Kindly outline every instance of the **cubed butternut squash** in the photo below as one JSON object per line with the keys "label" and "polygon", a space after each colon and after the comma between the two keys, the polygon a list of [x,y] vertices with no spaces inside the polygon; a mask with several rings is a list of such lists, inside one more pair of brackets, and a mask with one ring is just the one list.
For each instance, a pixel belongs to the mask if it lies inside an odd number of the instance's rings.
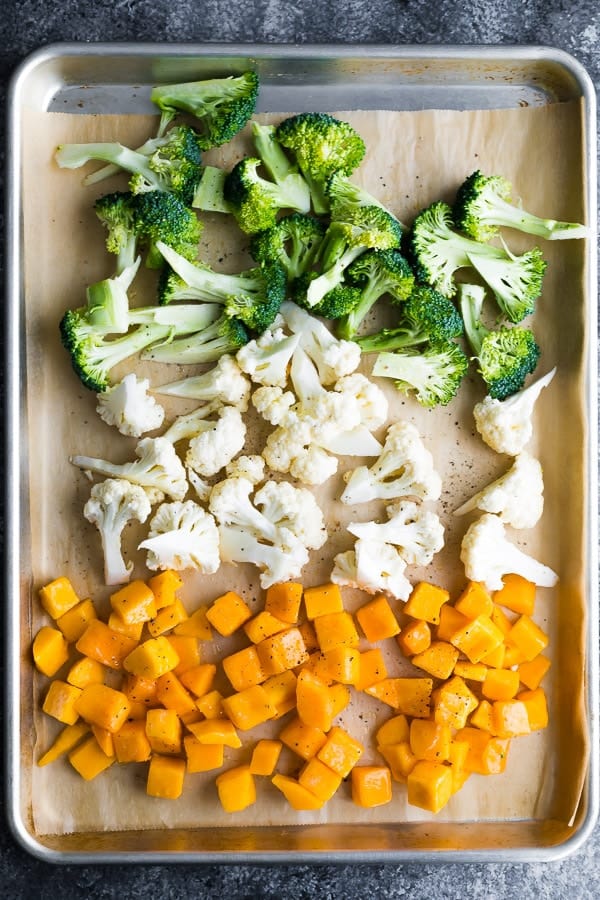
{"label": "cubed butternut squash", "polygon": [[252,645],[223,658],[222,663],[223,669],[233,688],[237,691],[260,684],[266,680],[267,676],[263,670],[257,649]]}
{"label": "cubed butternut squash", "polygon": [[392,744],[387,744],[379,747],[379,752],[384,758],[390,769],[392,777],[395,781],[402,783],[406,783],[406,779],[418,761],[411,748],[408,740]]}
{"label": "cubed butternut squash", "polygon": [[210,771],[222,767],[224,762],[224,745],[220,744],[202,744],[195,736],[190,734],[185,736],[183,740],[187,764],[187,770],[189,774]]}
{"label": "cubed butternut squash", "polygon": [[207,618],[207,607],[200,607],[193,613],[174,627],[173,634],[179,636],[194,637],[202,641],[211,641],[213,635],[211,626]]}
{"label": "cubed butternut squash", "polygon": [[223,699],[223,707],[226,714],[239,730],[248,730],[275,717],[278,712],[270,701],[268,693],[259,685],[255,685],[235,693]]}
{"label": "cubed butternut squash", "polygon": [[75,702],[75,708],[78,714],[86,721],[91,724],[95,724],[105,729],[113,734],[119,730],[127,718],[131,708],[131,702],[123,692],[102,684],[90,684],[83,689]]}
{"label": "cubed butternut squash", "polygon": [[359,672],[358,679],[354,682],[352,682],[357,690],[365,690],[373,685],[386,679],[388,675],[383,654],[380,648],[372,648],[360,653],[359,658]]}
{"label": "cubed butternut squash", "polygon": [[137,643],[141,640],[145,622],[131,623],[129,624],[123,621],[120,616],[113,612],[109,616],[107,623],[109,628],[132,639]]}
{"label": "cubed butternut squash", "polygon": [[355,614],[357,620],[367,640],[373,643],[395,636],[400,633],[400,627],[387,598],[383,595],[378,595],[359,608]]}
{"label": "cubed butternut squash", "polygon": [[216,674],[216,665],[211,663],[203,663],[185,671],[179,676],[181,683],[197,698],[203,697],[211,690]]}
{"label": "cubed butternut squash", "polygon": [[355,766],[351,773],[351,793],[352,799],[355,804],[365,808],[372,808],[389,803],[392,798],[391,772],[387,766]]}
{"label": "cubed butternut squash", "polygon": [[189,669],[197,667],[200,663],[200,652],[197,638],[193,636],[186,636],[171,634],[167,634],[166,638],[174,649],[179,659],[179,663],[173,671],[179,677]]}
{"label": "cubed butternut squash", "polygon": [[130,582],[111,594],[110,603],[113,610],[126,624],[130,625],[148,622],[156,616],[155,594],[143,580],[137,579]]}
{"label": "cubed butternut squash", "polygon": [[309,790],[293,778],[277,773],[271,779],[273,784],[285,797],[292,808],[298,811],[319,809],[324,805],[324,801],[319,798]]}
{"label": "cubed butternut squash", "polygon": [[39,759],[37,763],[38,767],[43,767],[55,761],[63,755],[71,751],[89,731],[89,727],[86,723],[78,722],[62,729],[57,737],[49,748]]}
{"label": "cubed butternut squash", "polygon": [[359,647],[360,639],[351,613],[344,611],[317,616],[313,621],[320,649],[325,652],[339,646]]}
{"label": "cubed butternut squash", "polygon": [[494,733],[500,737],[512,737],[527,734],[531,731],[527,709],[524,703],[520,700],[513,699],[505,701],[494,701],[492,705],[492,723]]}
{"label": "cubed butternut squash", "polygon": [[147,627],[150,634],[155,638],[173,630],[177,626],[188,619],[187,611],[181,599],[175,597],[173,603],[158,610],[153,618],[147,622]]}
{"label": "cubed butternut squash", "polygon": [[299,717],[295,717],[283,728],[279,734],[279,738],[282,743],[303,759],[307,760],[315,756],[325,743],[327,739],[326,735],[322,730],[304,723]]}
{"label": "cubed butternut squash", "polygon": [[118,763],[143,762],[149,759],[152,751],[150,743],[146,734],[146,723],[142,720],[126,720],[119,730],[112,735],[115,754]]}
{"label": "cubed butternut squash", "polygon": [[341,727],[335,725],[327,735],[325,742],[316,754],[318,759],[343,778],[347,777],[364,752],[364,746]]}
{"label": "cubed butternut squash", "polygon": [[440,612],[442,607],[448,602],[450,595],[448,591],[443,588],[427,582],[419,582],[414,587],[404,607],[404,613],[416,619],[424,620],[434,625],[438,624],[440,620]]}
{"label": "cubed butternut squash", "polygon": [[92,619],[75,645],[77,650],[83,655],[91,658],[110,668],[118,670],[122,668],[125,659],[137,647],[137,641],[124,634],[115,631],[99,619]]}
{"label": "cubed butternut squash", "polygon": [[412,620],[402,628],[397,638],[398,643],[405,656],[410,657],[426,650],[431,645],[431,629],[429,623],[421,619]]}
{"label": "cubed butternut squash", "polygon": [[253,748],[250,764],[250,770],[253,775],[271,776],[275,770],[282,748],[282,744],[280,740],[264,739],[260,739]]}
{"label": "cubed butternut squash", "polygon": [[436,722],[449,725],[454,728],[461,728],[465,726],[469,714],[477,707],[478,699],[461,677],[455,675],[433,692],[433,717]]}
{"label": "cubed butternut squash", "polygon": [[495,603],[516,613],[532,616],[534,611],[535,603],[536,588],[535,584],[529,581],[522,576],[515,574],[508,574],[502,577],[503,587],[499,590],[495,591],[493,598]]}
{"label": "cubed butternut squash", "polygon": [[539,687],[551,664],[548,658],[540,654],[530,661],[521,663],[518,668],[519,678],[524,685],[531,690],[535,690]]}
{"label": "cubed butternut squash", "polygon": [[286,670],[294,668],[307,661],[309,656],[300,632],[298,628],[292,627],[270,637],[255,645],[262,669],[266,677],[280,674]]}
{"label": "cubed butternut squash", "polygon": [[209,720],[225,717],[225,712],[223,706],[223,695],[217,690],[212,690],[198,699],[196,704],[200,712]]}
{"label": "cubed butternut squash", "polygon": [[545,692],[541,687],[534,690],[523,691],[517,695],[517,700],[523,703],[526,708],[529,724],[531,732],[547,727],[548,723],[548,710]]}
{"label": "cubed butternut squash", "polygon": [[92,619],[97,618],[96,611],[93,602],[89,599],[85,599],[70,609],[56,620],[57,625],[64,635],[65,639],[70,643],[75,643],[81,636]]}
{"label": "cubed butternut squash", "polygon": [[548,636],[528,615],[523,614],[516,621],[506,636],[507,643],[515,646],[520,652],[523,661],[531,661],[546,648],[549,642]]}
{"label": "cubed butternut squash", "polygon": [[60,576],[42,587],[39,592],[40,603],[46,612],[52,619],[56,620],[81,601],[68,578],[64,576]]}
{"label": "cubed butternut squash", "polygon": [[203,744],[220,744],[235,749],[241,748],[242,743],[236,730],[235,724],[230,720],[224,718],[222,719],[214,719],[191,723],[186,726],[191,733]]}
{"label": "cubed butternut squash", "polygon": [[516,695],[519,688],[519,672],[508,669],[489,669],[481,688],[483,696],[489,700],[510,700]]}
{"label": "cubed butternut squash", "polygon": [[73,664],[67,673],[66,680],[68,683],[80,688],[85,688],[88,684],[97,683],[104,683],[105,669],[99,662],[86,657],[82,657]]}
{"label": "cubed butternut squash", "polygon": [[247,636],[252,643],[256,644],[263,640],[288,628],[289,623],[277,618],[264,609],[242,626]]}
{"label": "cubed butternut squash", "polygon": [[72,725],[76,723],[80,714],[77,703],[83,693],[81,689],[57,679],[51,682],[45,697],[42,708],[44,712],[61,722],[67,725]]}
{"label": "cubed butternut squash", "polygon": [[233,633],[252,617],[252,612],[242,598],[236,593],[230,591],[216,599],[206,611],[206,618],[221,636],[229,636]]}
{"label": "cubed butternut squash", "polygon": [[277,619],[292,625],[297,624],[303,592],[303,587],[300,583],[290,582],[286,582],[273,585],[266,589],[265,600],[265,611]]}
{"label": "cubed butternut squash", "polygon": [[176,592],[183,584],[183,580],[180,574],[176,571],[171,569],[167,569],[156,574],[149,578],[147,583],[154,596],[154,604],[157,611],[174,603],[176,596]]}
{"label": "cubed butternut squash", "polygon": [[434,641],[427,649],[413,656],[411,661],[416,667],[421,669],[436,678],[445,680],[449,678],[453,671],[459,655],[458,649],[448,642],[440,641]]}
{"label": "cubed butternut squash", "polygon": [[37,633],[34,639],[32,649],[34,662],[38,670],[43,674],[49,677],[53,677],[69,658],[69,647],[64,635],[61,631],[50,626],[43,626]]}
{"label": "cubed butternut squash", "polygon": [[378,748],[391,744],[395,744],[409,740],[409,724],[405,715],[400,714],[390,718],[383,723],[376,732],[376,741]]}
{"label": "cubed butternut squash", "polygon": [[417,758],[437,762],[443,762],[449,759],[452,732],[449,725],[438,723],[429,719],[413,719],[410,724],[410,733],[409,740],[411,749]]}
{"label": "cubed butternut squash", "polygon": [[158,754],[153,754],[148,769],[146,791],[149,796],[164,799],[178,799],[183,791],[186,767],[185,760],[172,756],[165,756]]}
{"label": "cubed butternut squash", "polygon": [[174,709],[155,708],[147,710],[145,722],[145,733],[153,752],[163,755],[178,754],[181,750],[182,728],[181,721]]}
{"label": "cubed butternut squash", "polygon": [[133,649],[123,660],[123,666],[127,672],[155,680],[166,673],[175,669],[179,662],[179,658],[172,644],[163,635],[156,638],[151,638]]}
{"label": "cubed butternut squash", "polygon": [[324,802],[330,800],[339,788],[342,780],[341,776],[332,770],[317,758],[313,757],[307,761],[301,770],[298,776],[298,783]]}
{"label": "cubed butternut squash", "polygon": [[261,685],[267,695],[270,703],[276,709],[276,714],[274,718],[279,718],[294,708],[296,704],[296,688],[297,676],[291,669],[269,678]]}
{"label": "cubed butternut squash", "polygon": [[94,736],[90,736],[70,752],[68,758],[70,763],[80,776],[87,781],[91,781],[100,774],[111,766],[115,760],[115,756],[107,756],[100,747]]}
{"label": "cubed butternut squash", "polygon": [[432,678],[401,678],[387,678],[367,688],[365,692],[387,704],[406,715],[425,719],[430,713],[430,705],[433,683]]}
{"label": "cubed butternut squash", "polygon": [[453,782],[451,768],[441,763],[428,760],[418,760],[407,777],[407,798],[409,804],[433,813],[439,812],[448,802],[453,792]]}
{"label": "cubed butternut squash", "polygon": [[198,709],[195,699],[186,689],[174,672],[170,671],[159,677],[156,681],[156,695],[158,700],[165,708],[174,710],[184,723],[187,723],[198,716]]}
{"label": "cubed butternut squash", "polygon": [[504,637],[502,632],[492,621],[490,617],[481,615],[472,620],[467,620],[467,625],[454,633],[449,639],[451,643],[473,663],[479,662],[489,653],[503,643]]}
{"label": "cubed butternut squash", "polygon": [[331,728],[333,719],[333,699],[327,683],[309,671],[303,670],[298,675],[296,685],[296,704],[298,715],[302,721],[326,732]]}
{"label": "cubed butternut squash", "polygon": [[304,589],[304,602],[307,619],[312,620],[325,615],[340,613],[344,610],[343,600],[340,588],[337,584],[329,583]]}
{"label": "cubed butternut squash", "polygon": [[483,584],[479,582],[469,581],[464,589],[454,604],[454,608],[470,619],[474,619],[481,615],[490,617],[493,609],[493,601],[491,596]]}
{"label": "cubed butternut squash", "polygon": [[229,813],[242,811],[256,801],[256,790],[254,778],[248,765],[243,765],[228,770],[218,775],[216,779],[216,784],[220,802],[224,810]]}

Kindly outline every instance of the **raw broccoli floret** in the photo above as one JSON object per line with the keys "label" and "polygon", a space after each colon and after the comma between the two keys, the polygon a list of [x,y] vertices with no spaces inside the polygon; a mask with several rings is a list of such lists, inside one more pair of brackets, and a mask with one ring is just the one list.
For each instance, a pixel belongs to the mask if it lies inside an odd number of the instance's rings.
{"label": "raw broccoli floret", "polygon": [[140,256],[135,261],[113,277],[104,279],[87,287],[86,292],[86,306],[76,311],[87,320],[88,325],[101,334],[125,334],[131,325],[128,292],[140,265]]}
{"label": "raw broccoli floret", "polygon": [[193,208],[209,212],[232,213],[230,204],[224,198],[224,185],[228,172],[224,169],[209,165],[202,167],[201,176],[196,188],[192,203]]}
{"label": "raw broccoli floret", "polygon": [[332,287],[317,304],[311,307],[307,300],[307,292],[312,280],[319,276],[314,272],[306,272],[292,282],[290,294],[292,300],[303,308],[308,309],[312,313],[319,315],[325,318],[334,319],[346,318],[361,300],[361,292],[359,288],[344,281]]}
{"label": "raw broccoli floret", "polygon": [[88,388],[98,393],[105,391],[110,386],[109,373],[114,366],[153,343],[164,340],[168,337],[172,329],[168,326],[156,324],[140,326],[119,338],[108,340],[105,334],[97,330],[79,310],[68,310],[63,316],[60,322],[60,332],[62,343],[69,353],[73,367],[83,384]]}
{"label": "raw broccoli floret", "polygon": [[384,250],[398,248],[402,232],[396,220],[381,208],[372,206],[356,209],[348,213],[344,221],[333,220],[327,229],[321,248],[320,260],[322,271],[320,275],[311,281],[307,289],[307,307],[314,308],[326,294],[343,281],[347,269],[361,254],[370,249]]}
{"label": "raw broccoli floret", "polygon": [[350,282],[360,288],[361,294],[359,302],[348,315],[343,317],[338,324],[337,332],[340,337],[351,339],[358,331],[362,322],[377,300],[384,295],[388,295],[392,303],[401,303],[409,297],[414,285],[414,275],[407,261],[396,248],[386,250],[369,250],[362,254],[348,267],[347,277]]}
{"label": "raw broccoli floret", "polygon": [[290,282],[297,278],[312,267],[317,257],[326,228],[322,221],[305,214],[294,212],[281,218],[272,226],[253,235],[250,244],[250,254],[260,264],[276,262],[283,267]]}
{"label": "raw broccoli floret", "polygon": [[150,155],[128,148],[117,142],[73,144],[59,145],[55,155],[56,161],[61,168],[77,169],[92,160],[99,160],[117,165],[121,169],[130,173],[129,188],[135,195],[145,191],[160,190],[175,193],[186,205],[190,205],[201,174],[201,151],[196,132],[188,126],[178,126],[169,130],[165,136],[154,141],[154,150]]}
{"label": "raw broccoli floret", "polygon": [[276,140],[294,153],[300,169],[310,187],[314,211],[320,214],[327,212],[329,208],[329,202],[325,191],[327,180],[337,170],[348,177],[358,166],[366,153],[364,141],[351,125],[325,113],[307,112],[284,119],[277,127],[275,133]]}
{"label": "raw broccoli floret", "polygon": [[370,193],[364,188],[352,182],[340,172],[336,170],[327,180],[325,189],[329,201],[332,218],[343,218],[345,211],[351,208],[373,206],[378,206],[384,209],[397,220],[403,229],[405,227],[381,201]]}
{"label": "raw broccoli floret", "polygon": [[510,322],[517,323],[535,311],[536,302],[541,293],[546,264],[539,248],[534,248],[517,257],[507,253],[506,258],[501,259],[474,254],[469,254],[470,262],[492,291],[497,304],[504,315]]}
{"label": "raw broccoli floret", "polygon": [[207,150],[230,141],[245,125],[254,112],[259,88],[259,77],[255,72],[249,71],[237,76],[232,76],[171,85],[161,85],[154,87],[151,93],[151,100],[161,109],[161,119],[159,133],[163,133],[166,127],[179,111],[190,113],[198,120],[199,142],[202,149]]}
{"label": "raw broccoli floret", "polygon": [[161,305],[180,299],[190,299],[223,304],[227,316],[240,319],[251,331],[262,332],[273,322],[285,297],[286,277],[283,269],[278,263],[272,263],[237,274],[228,274],[215,272],[207,266],[193,264],[162,242],[158,242],[157,247],[175,274],[170,273],[161,280],[159,300]]}
{"label": "raw broccoli floret", "polygon": [[479,365],[479,371],[488,388],[489,395],[493,398],[501,400],[519,391],[523,386],[526,376],[535,370],[540,356],[540,349],[531,330],[522,327],[502,328],[494,330],[487,329],[481,318],[485,292],[481,286],[465,284],[460,286],[460,307],[467,339]]}
{"label": "raw broccoli floret", "polygon": [[373,375],[395,379],[397,390],[407,394],[414,393],[416,399],[423,407],[433,407],[448,404],[457,393],[463,378],[468,368],[468,359],[456,343],[449,342],[445,344],[429,345],[423,350],[415,349],[407,349],[400,352],[383,352],[378,355],[373,370]]}
{"label": "raw broccoli floret", "polygon": [[142,358],[165,363],[192,364],[200,364],[218,361],[224,354],[234,354],[250,339],[250,335],[243,323],[238,319],[228,317],[224,312],[221,317],[201,331],[174,340],[153,345],[142,354]]}
{"label": "raw broccoli floret", "polygon": [[541,218],[526,211],[511,203],[511,183],[500,175],[485,176],[478,169],[466,179],[458,190],[453,211],[456,226],[477,241],[487,241],[496,234],[501,226],[509,227],[551,240],[586,237],[590,231],[583,225]]}
{"label": "raw broccoli floret", "polygon": [[269,228],[275,223],[278,212],[283,209],[289,209],[305,213],[309,211],[310,204],[305,182],[299,175],[290,175],[279,182],[266,180],[257,171],[262,162],[259,158],[247,157],[239,161],[225,179],[224,188],[224,198],[229,205],[241,229],[250,234]]}
{"label": "raw broccoli floret", "polygon": [[363,352],[387,351],[409,347],[414,347],[427,343],[442,344],[462,335],[464,330],[462,319],[452,302],[434,289],[427,286],[416,286],[406,302],[402,306],[400,327],[382,330],[375,334],[356,339]]}
{"label": "raw broccoli floret", "polygon": [[94,204],[94,209],[99,220],[107,228],[106,247],[108,252],[117,256],[117,275],[134,262],[137,249],[137,238],[135,226],[135,219],[131,192],[112,192],[97,199]]}

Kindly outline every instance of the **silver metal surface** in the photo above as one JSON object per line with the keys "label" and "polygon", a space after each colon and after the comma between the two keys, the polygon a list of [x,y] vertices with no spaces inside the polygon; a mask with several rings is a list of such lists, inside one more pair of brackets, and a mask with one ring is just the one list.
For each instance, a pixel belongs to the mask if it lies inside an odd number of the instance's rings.
{"label": "silver metal surface", "polygon": [[587,222],[596,222],[595,96],[591,81],[580,65],[566,53],[545,47],[369,46],[186,45],[114,44],[58,44],[44,48],[26,59],[13,77],[9,93],[8,124],[6,239],[6,355],[5,490],[7,519],[5,543],[6,669],[6,778],[8,819],[15,837],[27,851],[50,863],[130,862],[311,863],[451,862],[555,860],[578,849],[593,829],[599,810],[597,515],[597,249],[590,241],[586,285],[589,318],[585,404],[590,428],[585,452],[589,479],[586,510],[587,540],[586,593],[588,605],[587,690],[589,728],[592,753],[581,813],[567,837],[557,838],[549,823],[522,822],[368,826],[358,829],[343,826],[138,832],[42,837],[34,834],[24,750],[32,744],[31,712],[21,703],[24,669],[28,664],[28,599],[31,588],[28,536],[28,449],[25,434],[25,322],[22,280],[24,253],[22,230],[21,113],[23,104],[41,110],[90,113],[154,111],[149,100],[150,87],[157,82],[189,80],[255,68],[261,76],[260,110],[285,111],[349,109],[508,108],[582,98],[584,106]]}

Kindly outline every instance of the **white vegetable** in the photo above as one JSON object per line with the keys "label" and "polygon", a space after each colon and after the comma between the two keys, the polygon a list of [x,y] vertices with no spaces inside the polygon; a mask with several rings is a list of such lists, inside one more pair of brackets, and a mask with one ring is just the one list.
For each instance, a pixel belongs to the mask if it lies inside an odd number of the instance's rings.
{"label": "white vegetable", "polygon": [[124,479],[110,478],[93,486],[90,497],[86,503],[83,510],[85,518],[97,527],[101,538],[104,560],[104,578],[107,585],[121,584],[129,581],[133,565],[132,561],[125,563],[121,546],[121,535],[128,522],[136,520],[143,524],[151,513],[151,505],[147,495],[143,488]]}
{"label": "white vegetable", "polygon": [[371,467],[361,466],[345,474],[347,485],[340,498],[342,502],[349,505],[366,502],[377,499],[387,500],[404,497],[415,496],[422,500],[436,500],[440,497],[442,484],[439,474],[435,471],[432,455],[424,445],[417,429],[411,423],[399,421],[388,428],[382,453]]}
{"label": "white vegetable", "polygon": [[187,466],[203,476],[210,476],[215,474],[227,465],[243,448],[246,436],[246,427],[240,412],[236,407],[226,406],[221,409],[217,421],[209,423],[210,427],[202,431],[190,440],[185,459]]}
{"label": "white vegetable", "polygon": [[344,585],[372,593],[385,592],[397,599],[407,600],[412,590],[412,585],[405,576],[406,563],[397,549],[389,544],[381,542],[360,539],[355,542],[354,549],[337,555],[334,559],[334,566],[330,578],[333,583]]}
{"label": "white vegetable", "polygon": [[148,392],[149,386],[148,379],[137,379],[135,373],[129,373],[122,380],[102,393],[97,395],[97,405],[96,410],[104,422],[117,428],[121,434],[130,436],[139,437],[146,432],[155,430],[161,426],[165,415],[164,410]]}
{"label": "white vegetable", "polygon": [[188,481],[194,490],[198,499],[203,503],[207,503],[209,499],[212,489],[212,485],[207,480],[202,478],[192,469],[188,467],[187,472]]}
{"label": "white vegetable", "polygon": [[513,545],[506,536],[504,524],[498,516],[487,513],[470,525],[462,541],[460,558],[465,568],[467,579],[484,583],[488,591],[495,591],[501,589],[503,585],[502,577],[507,574],[517,574],[542,587],[552,587],[558,582],[558,576],[552,569],[534,559]]}
{"label": "white vegetable", "polygon": [[217,401],[222,404],[234,405],[243,412],[247,411],[250,394],[250,382],[245,376],[232,355],[224,354],[212,369],[200,375],[193,376],[159,386],[153,389],[157,393],[207,401]]}
{"label": "white vegetable", "polygon": [[135,451],[139,459],[123,464],[114,464],[102,459],[85,456],[71,456],[70,462],[81,469],[110,477],[123,478],[153,492],[151,500],[156,500],[166,494],[174,500],[182,500],[188,488],[185,470],[171,443],[163,437],[156,438],[144,438],[137,443]]}
{"label": "white vegetable", "polygon": [[519,454],[530,440],[533,431],[532,418],[535,404],[543,388],[551,382],[557,369],[553,368],[550,372],[527,387],[504,400],[493,399],[489,395],[474,407],[474,416],[477,429],[485,443],[497,452],[515,456]]}
{"label": "white vegetable", "polygon": [[324,323],[289,300],[282,304],[280,312],[289,329],[300,336],[300,344],[317,367],[322,383],[326,385],[333,384],[341,377],[355,371],[360,364],[361,354],[359,346],[354,342],[335,338]]}
{"label": "white vegetable", "polygon": [[322,514],[312,494],[304,489],[299,489],[286,482],[268,482],[254,495],[254,504],[249,497],[255,486],[245,477],[232,477],[219,482],[212,491],[209,506],[219,525],[222,560],[230,562],[249,562],[261,568],[261,586],[266,587],[277,582],[299,577],[302,568],[308,560],[308,550],[321,547],[327,538]]}
{"label": "white vegetable", "polygon": [[350,402],[357,404],[361,414],[361,424],[370,431],[374,431],[386,422],[388,415],[388,402],[384,393],[376,384],[361,373],[354,373],[339,379],[336,383],[334,389]]}
{"label": "white vegetable", "polygon": [[192,500],[182,502],[163,503],[159,506],[151,521],[148,538],[139,544],[138,548],[147,550],[147,567],[152,570],[163,569],[174,569],[178,571],[191,568],[205,574],[213,574],[220,566],[218,530],[213,517]]}
{"label": "white vegetable", "polygon": [[476,509],[486,512],[498,514],[502,521],[516,528],[533,528],[541,517],[543,510],[543,479],[541,463],[523,450],[516,458],[510,469],[502,476],[477,493],[469,500],[455,510],[455,515],[461,515]]}
{"label": "white vegetable", "polygon": [[350,523],[346,529],[358,538],[390,544],[397,548],[407,564],[428,565],[444,545],[444,530],[438,515],[411,501],[401,500],[386,507],[388,521],[384,523],[369,522],[365,523]]}
{"label": "white vegetable", "polygon": [[290,391],[283,391],[282,387],[274,386],[263,386],[254,391],[252,398],[252,404],[260,415],[272,425],[277,426],[288,421],[291,408],[296,404],[296,396]]}
{"label": "white vegetable", "polygon": [[261,334],[257,339],[250,341],[237,352],[237,361],[242,371],[249,375],[253,382],[267,386],[285,387],[287,381],[288,369],[292,356],[298,345],[300,338],[298,334],[286,335],[283,329],[271,327]]}
{"label": "white vegetable", "polygon": [[257,484],[264,480],[265,471],[265,461],[260,455],[242,455],[232,460],[226,467],[226,471],[227,477],[241,477],[245,478],[253,484]]}
{"label": "white vegetable", "polygon": [[291,474],[305,484],[316,485],[321,484],[334,474],[338,467],[338,459],[315,445],[312,425],[307,421],[297,419],[289,424],[277,427],[267,438],[262,454],[267,464],[272,471]]}

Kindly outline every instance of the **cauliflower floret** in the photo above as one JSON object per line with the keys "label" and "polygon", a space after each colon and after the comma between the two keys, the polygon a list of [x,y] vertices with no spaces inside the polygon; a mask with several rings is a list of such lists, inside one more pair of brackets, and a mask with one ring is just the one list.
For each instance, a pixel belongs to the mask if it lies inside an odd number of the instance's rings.
{"label": "cauliflower floret", "polygon": [[384,523],[369,522],[365,523],[350,523],[346,529],[358,538],[390,544],[397,548],[407,564],[428,565],[444,545],[444,529],[438,516],[411,501],[402,500],[387,507],[388,522]]}
{"label": "cauliflower floret", "polygon": [[257,484],[264,480],[265,461],[260,455],[242,455],[231,461],[226,467],[226,471],[227,477],[241,477],[245,478],[253,484]]}
{"label": "cauliflower floret", "polygon": [[484,583],[489,592],[500,590],[503,586],[502,576],[508,574],[517,574],[541,587],[553,587],[558,581],[558,575],[549,567],[537,561],[513,545],[506,536],[504,524],[498,516],[486,513],[470,525],[462,541],[460,558],[465,568],[467,579]]}
{"label": "cauliflower floret", "polygon": [[389,427],[382,453],[371,467],[361,466],[349,472],[344,476],[347,483],[346,487],[340,498],[342,502],[349,505],[366,502],[377,499],[388,500],[402,497],[415,496],[422,500],[436,500],[440,497],[442,485],[440,475],[435,471],[432,455],[424,445],[417,429],[409,422],[397,422]]}
{"label": "cauliflower floret", "polygon": [[317,367],[321,381],[325,385],[333,384],[341,377],[355,371],[359,367],[361,356],[360,347],[354,342],[335,338],[324,323],[289,300],[282,304],[280,312],[291,331],[300,336],[300,344]]}
{"label": "cauliflower floret", "polygon": [[285,387],[287,381],[288,369],[292,356],[298,345],[300,338],[298,334],[286,335],[281,327],[268,329],[262,333],[260,337],[245,344],[237,353],[237,360],[241,370],[248,374],[253,382],[267,386]]}
{"label": "cauliflower floret", "polygon": [[263,386],[254,391],[252,398],[253,405],[257,411],[266,421],[275,426],[281,425],[290,420],[290,411],[296,402],[296,396],[290,391],[283,391],[281,387],[273,386]]}
{"label": "cauliflower floret", "polygon": [[147,550],[147,565],[150,570],[164,569],[173,569],[178,571],[190,568],[195,569],[203,574],[212,574],[218,570],[220,564],[218,531],[213,517],[192,500],[181,502],[164,503],[159,506],[151,520],[148,538],[139,544],[138,548]]}
{"label": "cauliflower floret", "polygon": [[236,406],[241,412],[247,411],[251,388],[250,383],[243,373],[235,359],[232,355],[224,354],[213,368],[203,374],[189,377],[154,388],[155,392],[162,394],[206,401],[216,401],[221,404]]}
{"label": "cauliflower floret", "polygon": [[357,403],[361,413],[361,424],[370,431],[374,431],[386,422],[388,415],[388,401],[382,390],[364,375],[360,373],[355,373],[339,378],[334,387],[334,391],[341,393],[343,397]]}
{"label": "cauliflower floret", "polygon": [[152,502],[156,502],[166,494],[174,500],[182,500],[188,488],[185,470],[181,461],[177,455],[171,442],[163,437],[144,438],[137,443],[135,450],[138,460],[122,464],[114,464],[102,459],[84,456],[70,456],[70,462],[87,472],[92,472],[110,477],[123,478],[144,488],[147,492],[151,492],[150,498]]}
{"label": "cauliflower floret", "polygon": [[275,472],[288,473],[305,484],[316,485],[323,483],[337,471],[339,460],[314,443],[313,430],[309,422],[300,419],[285,426],[278,426],[267,438],[262,455],[270,469]]}
{"label": "cauliflower floret", "polygon": [[413,587],[404,574],[407,565],[398,550],[389,544],[377,541],[357,540],[352,550],[336,555],[330,580],[340,585],[345,585],[374,594],[381,592],[387,593],[397,599],[407,600]]}
{"label": "cauliflower floret", "polygon": [[155,430],[161,426],[165,415],[164,410],[148,392],[149,386],[148,379],[138,379],[134,373],[129,373],[122,380],[102,393],[97,395],[97,405],[96,409],[103,421],[116,427],[121,434],[129,436],[140,437],[143,433]]}
{"label": "cauliflower floret", "polygon": [[212,422],[210,428],[202,431],[190,440],[185,460],[187,466],[201,475],[208,476],[214,475],[227,465],[243,448],[246,436],[246,428],[241,413],[236,407],[223,407],[216,422]]}
{"label": "cauliflower floret", "polygon": [[308,549],[315,549],[323,544],[327,537],[322,514],[313,497],[308,491],[296,488],[290,484],[269,482],[255,494],[254,504],[249,497],[255,486],[245,477],[233,477],[218,483],[211,493],[209,507],[219,524],[222,560],[230,562],[249,562],[261,569],[261,586],[266,587],[277,582],[299,577],[302,568],[308,560]]}
{"label": "cauliflower floret", "polygon": [[128,522],[134,520],[144,523],[151,513],[151,504],[145,490],[140,486],[121,478],[109,478],[92,487],[90,496],[83,509],[85,518],[99,529],[102,544],[104,560],[104,579],[107,586],[128,582],[133,568],[133,562],[125,563],[121,546],[121,535]]}
{"label": "cauliflower floret", "polygon": [[313,445],[308,447],[300,449],[297,454],[292,460],[289,469],[289,474],[295,479],[307,485],[318,485],[323,483],[338,471],[338,459],[320,447]]}
{"label": "cauliflower floret", "polygon": [[188,480],[195,492],[198,499],[203,503],[207,503],[209,499],[212,489],[212,485],[207,480],[202,478],[192,469],[188,468],[187,473]]}
{"label": "cauliflower floret", "polygon": [[504,400],[493,399],[489,395],[474,407],[474,416],[477,429],[485,443],[497,452],[517,456],[523,449],[530,439],[533,431],[532,418],[535,404],[543,388],[551,382],[557,369],[553,368],[550,372],[527,387]]}
{"label": "cauliflower floret", "polygon": [[543,510],[543,476],[540,462],[523,450],[516,458],[510,469],[502,476],[477,493],[472,498],[455,510],[455,515],[461,515],[476,509],[486,512],[498,514],[501,520],[515,528],[533,528],[541,517]]}

